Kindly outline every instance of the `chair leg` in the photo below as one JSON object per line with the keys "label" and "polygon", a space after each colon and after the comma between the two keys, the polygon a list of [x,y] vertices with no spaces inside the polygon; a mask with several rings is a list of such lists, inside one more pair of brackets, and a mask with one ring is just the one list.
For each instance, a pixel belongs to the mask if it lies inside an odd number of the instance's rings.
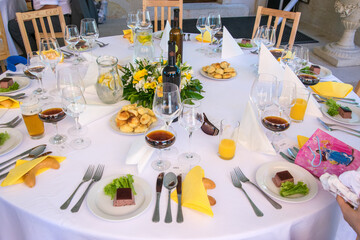
{"label": "chair leg", "polygon": [[6,67],[3,59],[2,61],[1,59],[0,64],[1,67],[3,73],[4,72],[6,71]]}
{"label": "chair leg", "polygon": [[356,86],[354,91],[360,98],[360,79]]}

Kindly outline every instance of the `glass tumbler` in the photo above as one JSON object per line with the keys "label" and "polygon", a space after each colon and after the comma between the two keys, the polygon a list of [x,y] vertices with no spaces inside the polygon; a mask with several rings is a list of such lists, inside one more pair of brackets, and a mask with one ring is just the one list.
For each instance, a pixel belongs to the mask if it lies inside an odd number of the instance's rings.
{"label": "glass tumbler", "polygon": [[235,155],[236,147],[236,143],[238,135],[237,132],[238,132],[238,128],[240,125],[239,121],[222,119],[220,126],[220,134],[218,153],[219,157],[223,159],[224,160],[231,160]]}
{"label": "glass tumbler", "polygon": [[39,139],[43,137],[44,135],[44,125],[43,121],[41,121],[38,115],[41,111],[41,107],[39,103],[39,101],[35,96],[31,96],[22,100],[21,103],[20,108],[22,116],[28,132],[31,138],[34,139]]}

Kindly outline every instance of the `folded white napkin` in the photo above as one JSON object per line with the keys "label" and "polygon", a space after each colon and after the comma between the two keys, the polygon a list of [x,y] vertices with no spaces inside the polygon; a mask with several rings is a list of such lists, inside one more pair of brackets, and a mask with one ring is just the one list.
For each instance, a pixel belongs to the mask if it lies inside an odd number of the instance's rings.
{"label": "folded white napkin", "polygon": [[144,140],[143,136],[137,138],[131,146],[128,152],[125,162],[127,164],[137,164],[138,172],[141,173],[155,150],[155,149],[148,146]]}
{"label": "folded white napkin", "polygon": [[258,73],[264,73],[271,74],[277,77],[278,80],[283,80],[284,70],[281,66],[280,64],[266,47],[262,42],[259,57],[259,62]]}
{"label": "folded white napkin", "polygon": [[171,27],[168,20],[166,21],[166,25],[164,29],[160,44],[161,49],[165,52],[168,52],[168,47],[169,35],[171,28]]}
{"label": "folded white napkin", "polygon": [[239,45],[238,44],[226,28],[224,25],[223,30],[222,51],[222,55],[220,56],[224,59],[233,57],[238,56],[243,54],[243,52]]}
{"label": "folded white napkin", "polygon": [[[323,116],[319,108],[319,106],[318,104],[312,96],[310,96],[306,110],[306,114],[321,118]],[[284,78],[285,79],[288,81],[296,82],[295,83],[297,88],[306,88],[296,75],[290,68],[290,67],[286,65],[285,67]]]}
{"label": "folded white napkin", "polygon": [[[356,185],[358,187],[360,183],[359,179],[360,173],[360,171],[356,173],[357,177],[354,179],[349,179],[348,177],[355,173],[347,174],[345,183],[341,180],[343,174],[345,174],[347,172],[344,172],[344,173],[338,177],[336,175],[332,174],[326,173],[320,176],[320,180],[324,189],[328,191],[334,195],[334,196],[339,195],[343,197],[346,201],[350,203],[356,208],[358,208],[360,201],[359,196],[358,198],[359,194],[358,192],[357,194],[352,191],[350,186]],[[357,172],[355,171],[349,171],[352,172]],[[351,180],[348,182],[346,181]]]}
{"label": "folded white napkin", "polygon": [[345,185],[353,192],[359,197],[360,197],[360,168],[359,168],[356,170],[346,171],[339,176],[340,181]]}
{"label": "folded white napkin", "polygon": [[241,120],[238,135],[238,143],[242,145],[250,150],[267,154],[276,155],[276,153],[273,147],[260,125],[258,119],[257,115],[254,111],[252,104],[249,99],[245,111]]}

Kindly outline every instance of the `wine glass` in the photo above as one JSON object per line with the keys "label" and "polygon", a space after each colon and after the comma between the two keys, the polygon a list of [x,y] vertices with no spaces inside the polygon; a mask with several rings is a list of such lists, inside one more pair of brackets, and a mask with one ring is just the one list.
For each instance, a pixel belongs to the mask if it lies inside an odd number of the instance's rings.
{"label": "wine glass", "polygon": [[206,19],[207,19],[205,15],[200,15],[197,20],[196,24],[196,28],[200,31],[202,40],[201,45],[201,47],[197,49],[196,50],[196,51],[201,52],[205,52],[204,45],[204,34],[206,30]]}
{"label": "wine glass", "polygon": [[182,104],[183,108],[181,113],[179,117],[179,121],[182,126],[186,129],[189,134],[189,151],[186,153],[181,154],[179,157],[179,161],[188,163],[192,165],[196,164],[200,161],[201,157],[198,154],[191,151],[191,145],[192,147],[191,141],[193,132],[201,127],[204,121],[202,112],[201,107],[201,103],[199,100],[193,99],[185,99]]}
{"label": "wine glass", "polygon": [[259,53],[261,45],[261,43],[263,43],[265,44],[269,42],[269,32],[267,28],[267,26],[263,25],[265,26],[259,26],[254,36],[254,38],[253,40],[257,47],[257,52]]}
{"label": "wine glass", "polygon": [[152,24],[150,18],[150,14],[148,10],[140,9],[137,10],[136,20],[137,18],[136,24],[136,28],[147,29],[152,27]]}
{"label": "wine glass", "polygon": [[[132,38],[134,42],[135,27],[137,23],[137,14],[134,12],[130,12],[129,14],[128,12],[127,19],[127,27],[129,27],[132,31]],[[134,47],[134,43],[132,43],[130,47],[129,45],[129,49],[133,49]]]}
{"label": "wine glass", "polygon": [[295,82],[285,80],[283,81],[278,81],[278,86],[277,90],[278,94],[277,99],[277,103],[283,112],[284,110],[286,114],[290,114],[290,109],[295,105],[296,97],[296,86]]}
{"label": "wine glass", "polygon": [[43,86],[42,78],[44,70],[45,70],[46,66],[42,60],[41,59],[38,53],[38,52],[33,51],[35,52],[29,52],[27,55],[27,63],[25,72],[28,72],[30,75],[35,76],[39,83],[39,87],[33,92],[34,94],[39,95],[40,100],[46,100],[49,98],[48,97],[44,95],[46,91]]}
{"label": "wine glass", "polygon": [[73,66],[66,66],[58,70],[57,84],[57,88],[59,92],[60,97],[62,93],[61,90],[67,86],[72,86],[72,85],[80,87],[80,88],[83,93],[85,89],[83,81],[83,77],[79,70],[81,70],[80,65],[77,65]]}
{"label": "wine glass", "polygon": [[[210,45],[212,45],[214,40],[214,36],[222,27],[221,18],[219,13],[210,13],[207,18],[205,28],[206,26],[206,30],[211,34],[211,41]],[[212,56],[213,51],[214,50],[210,49],[209,55]]]}
{"label": "wine glass", "polygon": [[42,60],[45,64],[49,65],[51,69],[55,75],[56,77],[56,68],[57,64],[61,61],[61,56],[62,54],[58,43],[56,39],[54,38],[49,38],[47,39],[41,39],[40,42],[40,47],[39,52],[40,50],[40,56]]}
{"label": "wine glass", "polygon": [[79,115],[84,112],[86,107],[86,103],[81,87],[74,84],[69,84],[62,89],[61,99],[62,99],[63,108],[66,114],[72,116],[75,120],[75,126],[71,127],[68,131],[69,135],[80,136],[75,139],[71,141],[71,146],[76,149],[83,149],[88,147],[91,143],[90,139],[82,137],[80,137],[86,133],[86,129],[82,127],[79,121]]}
{"label": "wine glass", "polygon": [[276,31],[275,27],[271,26],[269,26],[268,28],[267,26],[268,36],[268,40],[267,44],[266,44],[268,48],[271,48],[276,45]]}
{"label": "wine glass", "polygon": [[81,38],[82,38],[88,42],[90,48],[92,48],[94,44],[94,42],[98,39],[99,35],[99,31],[97,27],[97,25],[95,19],[91,18],[85,18],[81,20],[80,28],[80,32]]}
{"label": "wine glass", "polygon": [[292,46],[288,44],[289,45],[286,45],[282,55],[281,60],[283,63],[283,64],[287,65],[295,72],[297,72],[302,68],[303,64],[303,50],[302,46],[298,45],[294,45]]}
{"label": "wine glass", "polygon": [[251,101],[255,104],[259,112],[260,112],[264,111],[266,107],[273,104],[276,100],[278,96],[277,95],[277,90],[278,84],[277,79],[274,75],[263,73],[262,72],[254,82],[251,89],[250,96]]}
{"label": "wine glass", "polygon": [[51,143],[57,145],[64,143],[66,141],[67,137],[64,135],[59,134],[57,122],[61,121],[62,120],[66,117],[66,113],[64,111],[62,107],[62,104],[58,102],[53,102],[51,103],[47,103],[42,106],[42,110],[39,114],[39,117],[43,122],[50,123],[54,124],[56,129],[56,135],[50,138],[49,141]]}
{"label": "wine glass", "polygon": [[[76,25],[67,25],[65,28],[65,40],[70,46],[71,44],[71,49],[73,53],[74,56],[76,56],[76,45],[80,40],[80,35],[78,29]],[[74,62],[76,61],[75,59]]]}

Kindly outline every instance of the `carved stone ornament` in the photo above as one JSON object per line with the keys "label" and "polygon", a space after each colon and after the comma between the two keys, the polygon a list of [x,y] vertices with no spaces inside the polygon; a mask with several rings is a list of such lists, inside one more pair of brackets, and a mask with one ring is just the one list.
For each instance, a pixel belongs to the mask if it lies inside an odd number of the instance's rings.
{"label": "carved stone ornament", "polygon": [[335,12],[340,14],[340,18],[341,16],[342,18],[350,16],[354,11],[355,9],[360,8],[360,3],[354,4],[343,4],[341,1],[337,0],[335,3],[334,8],[335,6]]}

